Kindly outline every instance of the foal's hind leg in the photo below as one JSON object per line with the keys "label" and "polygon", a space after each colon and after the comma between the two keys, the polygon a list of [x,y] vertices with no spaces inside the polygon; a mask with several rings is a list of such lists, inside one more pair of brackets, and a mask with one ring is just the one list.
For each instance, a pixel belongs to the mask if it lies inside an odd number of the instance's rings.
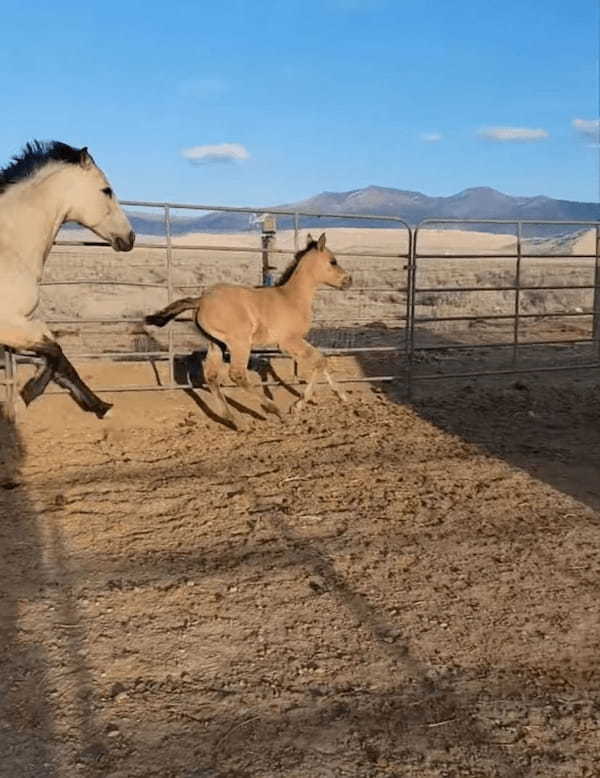
{"label": "foal's hind leg", "polygon": [[237,427],[238,425],[230,408],[224,396],[219,383],[219,375],[220,369],[223,364],[223,357],[221,349],[216,343],[209,342],[203,367],[205,379],[210,390],[217,398],[220,408],[221,414],[229,421],[232,426]]}
{"label": "foal's hind leg", "polygon": [[259,398],[260,404],[263,409],[268,412],[276,415],[281,419],[283,418],[280,410],[274,402],[261,393],[258,388],[250,384],[248,376],[247,367],[251,349],[250,341],[230,341],[227,344],[229,349],[231,358],[230,372],[230,378],[235,385],[249,394]]}

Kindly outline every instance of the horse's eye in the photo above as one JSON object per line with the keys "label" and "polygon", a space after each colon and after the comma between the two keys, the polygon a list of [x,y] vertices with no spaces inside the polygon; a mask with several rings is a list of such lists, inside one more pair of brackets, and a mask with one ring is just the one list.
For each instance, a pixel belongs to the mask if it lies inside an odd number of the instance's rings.
{"label": "horse's eye", "polygon": [[110,198],[112,198],[113,194],[113,189],[112,191],[111,187],[106,187],[102,189],[102,192]]}
{"label": "horse's eye", "polygon": [[336,259],[334,258],[330,260],[330,264],[334,266],[338,264]]}

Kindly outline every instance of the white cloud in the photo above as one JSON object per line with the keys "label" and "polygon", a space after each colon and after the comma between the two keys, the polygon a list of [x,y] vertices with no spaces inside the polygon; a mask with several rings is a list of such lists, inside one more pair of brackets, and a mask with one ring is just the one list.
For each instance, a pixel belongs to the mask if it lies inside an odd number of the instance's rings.
{"label": "white cloud", "polygon": [[591,142],[592,147],[597,148],[600,143],[600,119],[595,119],[589,120],[577,118],[572,120],[572,126],[582,137]]}
{"label": "white cloud", "polygon": [[429,133],[421,133],[420,138],[422,141],[432,143],[441,141],[443,138],[443,134],[435,132]]}
{"label": "white cloud", "polygon": [[246,148],[242,145],[237,143],[224,143],[215,145],[204,145],[187,148],[181,151],[182,156],[193,164],[218,163],[225,163],[241,161],[249,159],[250,155]]}
{"label": "white cloud", "polygon": [[549,137],[549,133],[543,129],[539,129],[519,127],[493,126],[480,129],[478,134],[485,139],[498,142],[525,142],[542,140]]}

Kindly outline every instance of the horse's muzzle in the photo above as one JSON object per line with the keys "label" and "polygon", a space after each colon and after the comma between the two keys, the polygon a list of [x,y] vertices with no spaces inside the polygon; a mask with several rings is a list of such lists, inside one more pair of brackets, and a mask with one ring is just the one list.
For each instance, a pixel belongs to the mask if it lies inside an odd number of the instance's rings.
{"label": "horse's muzzle", "polygon": [[112,246],[115,251],[119,251],[126,252],[132,250],[134,245],[136,236],[134,231],[132,229],[126,239],[119,236],[114,237],[112,242]]}
{"label": "horse's muzzle", "polygon": [[352,277],[353,276],[348,275],[344,277],[340,286],[340,289],[345,290],[351,287],[353,282]]}

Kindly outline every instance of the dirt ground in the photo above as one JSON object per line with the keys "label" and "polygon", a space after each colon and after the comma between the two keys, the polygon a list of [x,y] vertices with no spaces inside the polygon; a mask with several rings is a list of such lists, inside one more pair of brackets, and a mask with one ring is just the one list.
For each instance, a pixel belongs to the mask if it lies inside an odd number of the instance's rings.
{"label": "dirt ground", "polygon": [[[244,433],[228,430],[198,406],[211,408],[204,392],[115,393],[113,417],[103,422],[82,413],[66,396],[44,397],[18,416],[16,427],[3,420],[0,447],[0,775],[7,778],[98,776],[109,778],[301,778],[412,776],[420,778],[597,776],[600,762],[600,624],[598,618],[600,530],[600,391],[596,375],[574,380],[544,377],[429,386],[409,402],[395,389],[355,388],[346,407],[322,389],[318,405],[286,423],[253,419]],[[100,386],[102,367],[87,376]],[[277,401],[287,405],[294,398],[282,391]]]}

